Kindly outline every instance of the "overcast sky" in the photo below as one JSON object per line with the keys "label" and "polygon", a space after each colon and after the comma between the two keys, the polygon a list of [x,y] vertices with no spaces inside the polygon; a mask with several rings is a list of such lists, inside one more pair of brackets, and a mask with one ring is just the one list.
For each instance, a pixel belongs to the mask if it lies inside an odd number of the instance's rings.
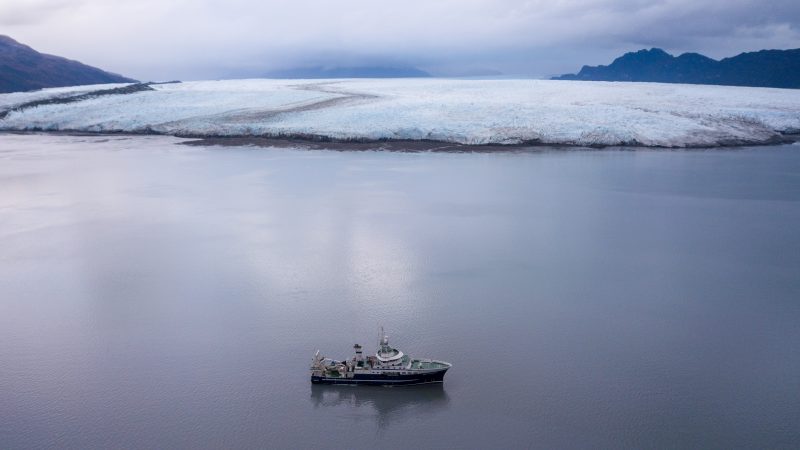
{"label": "overcast sky", "polygon": [[415,66],[441,75],[457,75],[490,70],[519,75],[544,76],[577,71],[582,64],[605,64],[623,52],[658,46],[674,54],[693,50],[717,58],[764,48],[800,48],[800,0],[391,0],[0,0],[0,32],[43,52],[63,56],[140,79],[194,79],[257,76],[270,70],[313,65],[349,66],[366,64]]}

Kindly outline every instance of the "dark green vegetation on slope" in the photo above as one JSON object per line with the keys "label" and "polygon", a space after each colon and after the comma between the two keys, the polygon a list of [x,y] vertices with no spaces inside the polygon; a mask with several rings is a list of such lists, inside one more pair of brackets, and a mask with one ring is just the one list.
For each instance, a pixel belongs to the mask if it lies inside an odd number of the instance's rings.
{"label": "dark green vegetation on slope", "polygon": [[7,36],[0,35],[0,93],[35,90],[44,88],[109,83],[136,82],[134,80],[71,60],[57,56],[40,53],[30,47],[20,43]]}
{"label": "dark green vegetation on slope", "polygon": [[786,88],[800,88],[800,49],[786,50],[764,50],[756,52],[745,53],[718,61],[696,53],[687,53],[675,57],[658,48],[628,53],[616,59],[609,66],[584,66],[578,74],[569,74],[552,78],[560,80],[656,82]]}

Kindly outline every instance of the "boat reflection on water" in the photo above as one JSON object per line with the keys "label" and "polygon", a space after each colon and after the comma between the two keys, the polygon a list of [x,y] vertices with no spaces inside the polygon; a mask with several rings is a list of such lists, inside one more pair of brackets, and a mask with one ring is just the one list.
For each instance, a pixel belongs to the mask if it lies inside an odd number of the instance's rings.
{"label": "boat reflection on water", "polygon": [[442,383],[400,387],[355,386],[327,385],[311,385],[311,400],[315,408],[345,408],[351,410],[364,410],[377,412],[376,419],[379,428],[383,428],[393,421],[400,421],[405,418],[422,416],[432,414],[447,408],[450,401]]}

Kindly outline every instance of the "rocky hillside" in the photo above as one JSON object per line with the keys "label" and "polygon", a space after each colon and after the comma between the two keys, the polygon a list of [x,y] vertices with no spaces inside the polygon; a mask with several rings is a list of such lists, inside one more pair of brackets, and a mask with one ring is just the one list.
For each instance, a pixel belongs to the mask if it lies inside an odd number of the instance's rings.
{"label": "rocky hillside", "polygon": [[35,90],[43,88],[107,83],[134,82],[134,80],[71,60],[57,56],[40,53],[26,45],[22,44],[7,36],[0,35],[0,93]]}

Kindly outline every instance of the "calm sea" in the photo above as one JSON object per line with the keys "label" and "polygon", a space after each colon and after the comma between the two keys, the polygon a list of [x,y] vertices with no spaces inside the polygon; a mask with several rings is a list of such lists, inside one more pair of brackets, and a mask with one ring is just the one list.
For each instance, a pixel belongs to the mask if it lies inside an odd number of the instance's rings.
{"label": "calm sea", "polygon": [[[509,153],[459,153],[342,152],[260,148],[186,147],[173,138],[0,135],[0,448],[48,448],[564,448],[798,448],[800,434],[800,146],[684,151],[542,149]],[[349,357],[356,342],[373,351],[382,324],[394,346],[414,356],[453,362],[443,385],[406,388],[311,387],[308,368],[315,349],[337,359]]]}

